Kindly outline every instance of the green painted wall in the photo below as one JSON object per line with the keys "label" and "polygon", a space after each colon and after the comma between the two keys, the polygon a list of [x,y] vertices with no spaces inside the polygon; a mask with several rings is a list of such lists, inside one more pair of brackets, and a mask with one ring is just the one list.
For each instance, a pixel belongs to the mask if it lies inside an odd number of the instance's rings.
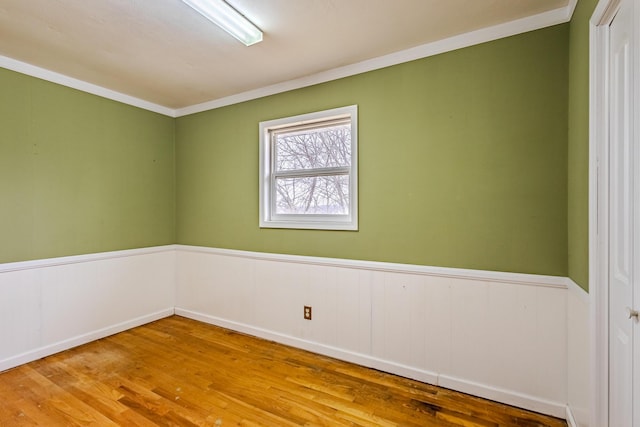
{"label": "green painted wall", "polygon": [[175,243],[174,152],[174,120],[170,118],[0,68],[0,236],[0,262],[9,262]]}
{"label": "green painted wall", "polygon": [[[176,120],[177,239],[178,243],[245,250],[555,275],[567,275],[567,185],[568,23],[307,88],[183,117]],[[352,104],[359,104],[359,151],[360,231],[354,232],[258,229],[258,122],[266,120]]]}
{"label": "green painted wall", "polygon": [[598,0],[579,0],[570,25],[569,44],[569,80],[568,137],[568,276],[587,291],[589,270],[588,255],[589,250],[588,241],[588,187],[589,177],[588,173],[589,153],[589,19],[593,12]]}
{"label": "green painted wall", "polygon": [[[585,287],[587,270],[586,218],[587,94],[586,25],[579,24],[592,12],[594,1],[581,0],[572,24],[553,27],[319,85],[185,117],[176,120],[0,68],[0,195],[3,201],[0,210],[0,262],[6,262],[177,243],[270,252],[570,276]],[[360,231],[350,232],[258,229],[258,121],[351,104],[360,105]]]}

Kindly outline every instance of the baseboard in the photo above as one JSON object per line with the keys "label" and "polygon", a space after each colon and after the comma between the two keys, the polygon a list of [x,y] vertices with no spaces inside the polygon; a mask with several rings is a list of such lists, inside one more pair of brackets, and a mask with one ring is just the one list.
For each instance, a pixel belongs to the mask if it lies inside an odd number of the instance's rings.
{"label": "baseboard", "polygon": [[428,384],[437,385],[439,376],[435,373],[384,360],[367,355],[346,350],[298,338],[256,327],[189,310],[181,309],[176,307],[175,314],[184,317],[265,339],[341,360],[386,372],[421,381]]}
{"label": "baseboard", "polygon": [[447,388],[491,400],[497,401],[503,403],[532,411],[550,415],[560,418],[564,418],[566,414],[566,404],[562,403],[545,400],[532,396],[509,390],[502,389],[495,387],[445,375],[439,375],[438,385],[442,387]]}
{"label": "baseboard", "polygon": [[7,370],[32,361],[81,345],[118,333],[170,316],[174,314],[173,307],[142,316],[88,333],[77,336],[23,353],[0,361],[0,372]]}
{"label": "baseboard", "polygon": [[578,427],[578,425],[572,412],[571,408],[567,405],[566,407],[565,418],[569,427]]}
{"label": "baseboard", "polygon": [[547,414],[561,418],[565,418],[567,408],[564,403],[552,402],[519,393],[444,375],[384,360],[367,355],[352,352],[256,327],[181,308],[175,308],[175,314],[181,316],[280,343],[375,369],[458,391],[516,406],[525,409]]}

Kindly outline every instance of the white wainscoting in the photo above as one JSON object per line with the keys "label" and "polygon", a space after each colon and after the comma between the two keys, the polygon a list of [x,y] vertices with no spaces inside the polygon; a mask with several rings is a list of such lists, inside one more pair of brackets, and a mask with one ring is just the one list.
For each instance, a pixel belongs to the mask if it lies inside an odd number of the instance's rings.
{"label": "white wainscoting", "polygon": [[[160,247],[5,264],[0,264],[0,371],[170,315],[174,313],[408,377],[575,421],[575,426],[586,426],[588,402],[588,295],[566,278],[283,255],[173,245]],[[303,320],[303,305],[313,306],[313,321]]]}
{"label": "white wainscoting", "polygon": [[[182,246],[177,246],[176,314],[203,321],[401,375],[563,418],[567,415],[567,278],[519,274],[282,255]],[[310,321],[303,319],[303,305],[312,305],[314,318]]]}
{"label": "white wainscoting", "polygon": [[140,249],[13,263],[0,264],[0,371],[115,333],[173,314],[175,302],[175,246]]}
{"label": "white wainscoting", "polygon": [[567,301],[568,358],[567,363],[568,377],[568,402],[566,418],[570,427],[588,427],[590,419],[590,391],[592,386],[590,382],[590,327],[590,298],[588,293],[571,280],[567,279],[568,284]]}

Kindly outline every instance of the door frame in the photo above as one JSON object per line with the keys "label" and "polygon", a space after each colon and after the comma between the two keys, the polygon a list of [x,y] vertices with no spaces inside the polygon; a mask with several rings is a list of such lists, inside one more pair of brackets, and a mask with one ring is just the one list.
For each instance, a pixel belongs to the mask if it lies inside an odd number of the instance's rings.
{"label": "door frame", "polygon": [[[590,72],[589,169],[589,288],[591,312],[591,403],[591,426],[608,426],[609,412],[609,319],[608,276],[609,264],[608,260],[609,170],[609,89],[609,27],[619,8],[621,0],[599,0],[590,21]],[[639,31],[633,33],[634,43],[634,56],[633,75],[638,76],[640,69],[639,62],[640,44]],[[633,97],[635,105],[640,107],[640,78],[636,78]],[[634,24],[640,23],[640,8],[638,0],[630,0],[634,2],[633,15]],[[633,124],[635,130],[634,138],[638,138],[640,127],[639,115],[634,113]]]}

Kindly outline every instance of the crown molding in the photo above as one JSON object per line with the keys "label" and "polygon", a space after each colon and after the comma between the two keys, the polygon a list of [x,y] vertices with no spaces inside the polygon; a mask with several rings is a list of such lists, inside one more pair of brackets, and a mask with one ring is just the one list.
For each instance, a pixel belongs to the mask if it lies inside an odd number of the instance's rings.
{"label": "crown molding", "polygon": [[175,110],[176,117],[184,116],[235,104],[288,91],[331,81],[387,67],[476,45],[568,22],[570,21],[578,0],[570,0],[567,6],[524,18],[421,45],[408,49],[308,76],[213,100]]}
{"label": "crown molding", "polygon": [[339,79],[463,48],[552,26],[570,21],[578,0],[569,0],[567,6],[524,18],[440,40],[360,62],[292,80],[177,109],[173,109],[42,68],[4,56],[0,56],[0,67],[123,103],[171,117],[180,117],[306,87]]}
{"label": "crown molding", "polygon": [[175,110],[141,99],[74,78],[52,71],[20,61],[4,56],[0,56],[0,67],[34,77],[44,80],[105,98],[136,107],[168,116],[175,117]]}

